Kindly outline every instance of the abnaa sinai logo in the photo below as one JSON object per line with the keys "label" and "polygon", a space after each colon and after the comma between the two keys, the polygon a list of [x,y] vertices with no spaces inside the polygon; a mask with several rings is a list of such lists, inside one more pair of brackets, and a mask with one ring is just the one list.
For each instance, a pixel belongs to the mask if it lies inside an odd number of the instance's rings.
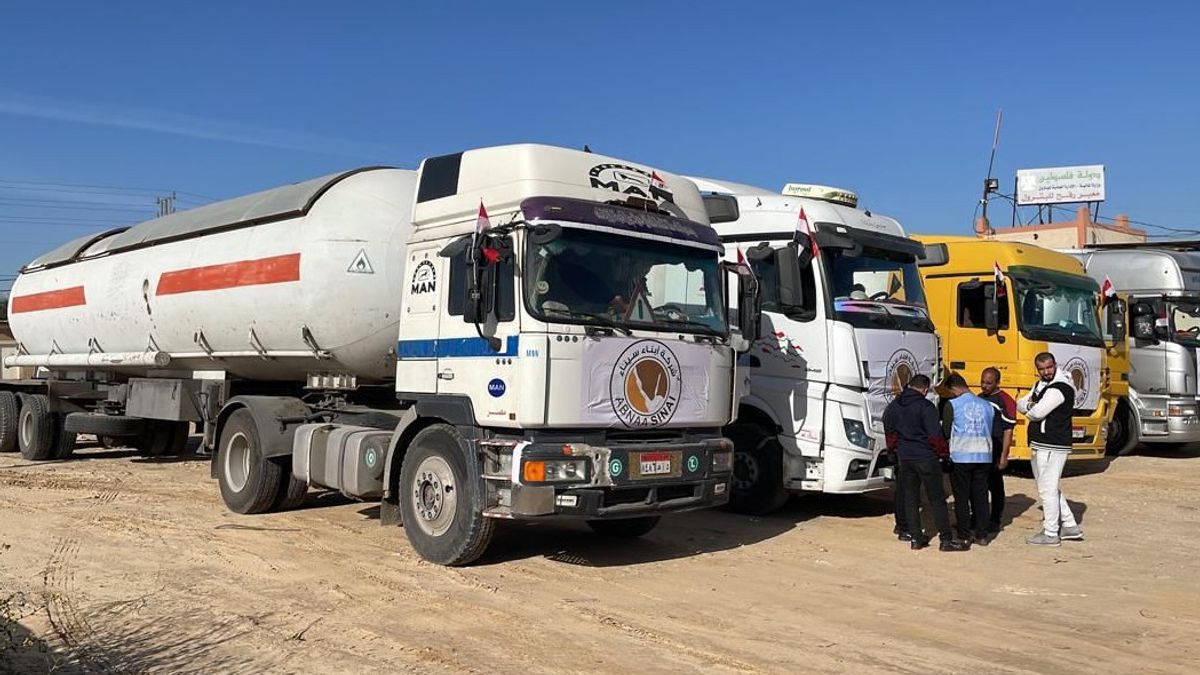
{"label": "abnaa sinai logo", "polygon": [[630,427],[650,427],[659,426],[670,421],[678,407],[682,381],[680,368],[674,353],[663,343],[653,340],[643,340],[630,345],[617,360],[610,377],[610,395],[614,412],[621,422]]}
{"label": "abnaa sinai logo", "polygon": [[1086,360],[1077,356],[1068,360],[1062,367],[1064,371],[1068,374],[1075,389],[1075,396],[1074,407],[1078,408],[1087,400],[1089,392],[1088,387],[1091,373],[1090,368]]}
{"label": "abnaa sinai logo", "polygon": [[913,376],[918,373],[918,365],[915,356],[909,351],[905,349],[899,349],[891,356],[885,369],[885,379],[888,395],[895,398],[907,387]]}

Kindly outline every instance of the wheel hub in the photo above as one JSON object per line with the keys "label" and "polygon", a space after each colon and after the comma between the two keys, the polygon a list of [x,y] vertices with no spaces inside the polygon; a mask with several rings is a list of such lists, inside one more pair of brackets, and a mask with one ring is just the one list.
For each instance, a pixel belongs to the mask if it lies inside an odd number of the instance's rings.
{"label": "wheel hub", "polygon": [[758,482],[760,470],[757,461],[750,453],[742,452],[735,452],[734,459],[734,468],[732,482],[733,489],[744,492],[750,490],[755,483]]}
{"label": "wheel hub", "polygon": [[427,535],[438,536],[444,534],[453,524],[457,510],[457,495],[453,471],[444,458],[435,455],[424,459],[417,468],[410,491],[413,508],[418,517],[417,524]]}

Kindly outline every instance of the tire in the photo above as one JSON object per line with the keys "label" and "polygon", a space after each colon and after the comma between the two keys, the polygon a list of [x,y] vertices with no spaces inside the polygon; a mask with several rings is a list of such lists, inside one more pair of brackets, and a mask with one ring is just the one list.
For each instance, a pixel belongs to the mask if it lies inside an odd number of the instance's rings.
{"label": "tire", "polygon": [[405,532],[414,550],[424,559],[437,564],[451,566],[466,565],[475,560],[485,551],[494,533],[494,520],[483,516],[484,487],[479,464],[467,460],[462,437],[456,429],[443,423],[424,428],[413,438],[402,465],[398,492]]}
{"label": "tire", "polygon": [[19,408],[16,395],[8,391],[0,391],[0,452],[13,452],[17,450],[17,439],[19,415]]}
{"label": "tire", "polygon": [[587,521],[588,526],[597,534],[610,537],[633,539],[640,537],[648,533],[656,527],[660,520],[660,516],[646,516],[633,518],[609,520],[591,520]]}
{"label": "tire", "polygon": [[1120,400],[1109,427],[1108,438],[1106,446],[1106,455],[1111,457],[1128,455],[1136,447],[1138,440],[1136,430],[1136,420],[1126,400]]}
{"label": "tire", "polygon": [[779,508],[788,500],[789,492],[783,484],[782,448],[777,439],[759,425],[750,423],[736,423],[725,428],[725,435],[734,442],[734,467],[728,509],[739,514],[764,515]]}
{"label": "tire", "polygon": [[298,479],[293,475],[291,461],[283,463],[283,471],[279,493],[271,511],[279,511],[294,510],[302,505],[306,497],[309,485],[304,481]]}
{"label": "tire", "polygon": [[55,426],[54,455],[55,459],[64,460],[70,458],[73,454],[77,445],[78,433],[65,430],[65,415],[55,415]]}
{"label": "tire", "polygon": [[170,423],[157,420],[147,420],[142,431],[136,438],[133,444],[140,454],[150,457],[157,457],[167,454],[172,442],[172,429]]}
{"label": "tire", "polygon": [[279,464],[265,459],[261,453],[261,444],[252,413],[246,409],[239,409],[232,413],[222,429],[216,457],[218,482],[223,501],[230,510],[242,514],[254,514],[268,512],[276,502],[281,489],[283,474]]}
{"label": "tire", "polygon": [[23,458],[32,461],[41,461],[54,459],[56,449],[54,444],[55,436],[55,421],[49,410],[49,401],[45,395],[36,394],[23,396],[18,425],[18,443]]}
{"label": "tire", "polygon": [[98,441],[104,448],[109,449],[123,447],[127,444],[124,439],[109,435],[100,435],[96,437]]}
{"label": "tire", "polygon": [[141,418],[129,417],[99,413],[76,412],[67,414],[63,425],[65,430],[81,434],[92,434],[98,436],[125,437],[138,435],[143,431],[145,424]]}
{"label": "tire", "polygon": [[163,424],[169,427],[169,436],[166,450],[166,454],[173,456],[180,456],[186,454],[187,446],[191,431],[191,423],[186,421],[177,421],[175,422],[164,422]]}

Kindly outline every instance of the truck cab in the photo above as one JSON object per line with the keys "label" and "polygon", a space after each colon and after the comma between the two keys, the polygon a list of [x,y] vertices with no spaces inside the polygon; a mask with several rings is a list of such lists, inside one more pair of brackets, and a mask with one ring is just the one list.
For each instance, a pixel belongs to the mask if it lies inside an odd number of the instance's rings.
{"label": "truck cab", "polygon": [[1138,443],[1175,445],[1200,441],[1200,418],[1197,406],[1197,382],[1200,372],[1200,257],[1194,245],[1176,246],[1165,244],[1095,246],[1066,252],[1080,261],[1089,275],[1099,283],[1109,278],[1115,290],[1128,302],[1130,331],[1121,340],[1121,347],[1126,348],[1129,367],[1126,394],[1119,401],[1115,427],[1128,428],[1131,433],[1120,449],[1128,452]]}
{"label": "truck cab", "polygon": [[[735,469],[731,507],[758,514],[780,506],[791,492],[859,493],[883,487],[889,470],[882,423],[884,407],[919,373],[934,377],[938,367],[938,345],[916,264],[924,246],[908,238],[898,221],[857,207],[857,196],[845,190],[789,184],[782,194],[725,181],[692,178],[706,195],[712,220],[731,261],[745,256],[761,288],[762,336],[740,361],[749,374],[749,389],[727,434],[735,444]],[[809,227],[799,224],[802,211]]]}
{"label": "truck cab", "polygon": [[[927,249],[919,267],[929,296],[932,317],[943,340],[943,356],[948,372],[959,372],[971,383],[978,383],[984,368],[995,367],[1001,372],[1001,387],[1015,398],[1023,397],[1039,379],[1033,361],[1039,352],[1051,352],[1060,368],[1070,375],[1075,389],[1072,459],[1101,459],[1105,454],[1108,426],[1114,406],[1105,395],[1110,377],[1108,349],[1099,321],[1099,285],[1084,273],[1082,266],[1069,256],[1033,245],[938,235],[916,235]],[[1026,419],[1019,417],[1010,452],[1011,459],[1030,460]],[[1003,275],[997,288],[996,269]]]}

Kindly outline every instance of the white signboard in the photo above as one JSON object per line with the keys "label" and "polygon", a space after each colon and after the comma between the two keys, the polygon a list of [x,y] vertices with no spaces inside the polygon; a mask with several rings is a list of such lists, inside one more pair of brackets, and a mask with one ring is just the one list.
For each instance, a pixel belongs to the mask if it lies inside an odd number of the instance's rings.
{"label": "white signboard", "polygon": [[1024,205],[1091,202],[1100,202],[1105,200],[1105,174],[1103,165],[1063,167],[1018,170],[1016,180],[1018,205]]}

